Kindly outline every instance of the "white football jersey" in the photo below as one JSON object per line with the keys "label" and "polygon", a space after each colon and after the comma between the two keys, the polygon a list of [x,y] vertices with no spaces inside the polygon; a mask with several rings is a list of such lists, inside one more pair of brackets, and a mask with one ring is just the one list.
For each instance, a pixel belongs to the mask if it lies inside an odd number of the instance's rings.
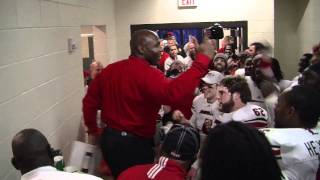
{"label": "white football jersey", "polygon": [[302,180],[315,180],[317,173],[319,165],[320,143],[320,130],[318,129],[289,128],[269,128],[265,129],[262,129],[269,141],[272,147],[272,150],[284,175],[285,175],[287,179]]}
{"label": "white football jersey", "polygon": [[192,113],[194,113],[201,108],[202,104],[205,104],[207,102],[206,98],[205,98],[203,93],[200,94],[193,99],[192,107],[191,109]]}
{"label": "white football jersey", "polygon": [[232,121],[233,112],[229,113],[224,113],[219,116],[217,120],[218,121],[221,123],[226,123]]}
{"label": "white football jersey", "polygon": [[265,100],[260,89],[259,89],[251,78],[250,76],[245,76],[245,78],[248,84],[251,94],[251,99],[254,101],[249,103],[254,104],[255,104],[265,109],[266,109],[266,104],[265,106],[264,100]]}
{"label": "white football jersey", "polygon": [[252,104],[246,104],[245,106],[241,108],[236,111],[229,113],[225,113],[218,119],[223,123],[225,123],[234,120],[232,121],[236,121],[244,123],[252,127],[259,128],[264,128],[268,127],[268,115],[267,111],[259,106]]}
{"label": "white football jersey", "polygon": [[205,122],[211,124],[211,128],[213,128],[215,125],[215,121],[220,114],[221,114],[218,109],[219,105],[218,101],[216,101],[213,103],[209,103],[206,101],[203,103],[198,105],[190,120],[190,124],[194,127],[201,131],[202,131],[203,127]]}
{"label": "white football jersey", "polygon": [[179,60],[180,61],[185,65],[187,65],[187,61],[186,63],[184,59],[181,55],[177,55],[177,59],[174,60],[170,57],[169,57],[165,60],[164,67],[165,71],[168,71],[169,70],[171,65],[175,60]]}
{"label": "white football jersey", "polygon": [[210,129],[216,126],[217,122],[221,122],[216,120],[221,114],[221,113],[218,109],[219,104],[217,100],[213,103],[208,103],[204,96],[198,96],[197,100],[195,97],[196,102],[194,102],[193,108],[193,114],[191,118],[190,119],[190,124],[195,128],[199,130],[200,134],[200,144],[202,145]]}
{"label": "white football jersey", "polygon": [[259,106],[251,104],[248,104],[234,112],[232,118],[233,121],[237,121],[242,122],[249,125],[253,127],[260,128],[264,128],[268,126],[268,115],[267,111]]}

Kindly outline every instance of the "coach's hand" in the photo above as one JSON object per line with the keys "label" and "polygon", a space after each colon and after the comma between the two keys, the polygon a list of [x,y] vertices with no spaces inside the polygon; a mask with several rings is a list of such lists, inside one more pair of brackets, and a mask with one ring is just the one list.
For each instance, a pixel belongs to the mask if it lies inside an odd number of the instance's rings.
{"label": "coach's hand", "polygon": [[200,45],[198,49],[198,52],[200,52],[206,55],[212,60],[214,57],[216,53],[216,41],[208,38],[207,36],[204,36],[203,42]]}
{"label": "coach's hand", "polygon": [[182,124],[190,124],[188,120],[186,119],[181,111],[177,110],[175,110],[172,115],[172,118],[174,122]]}

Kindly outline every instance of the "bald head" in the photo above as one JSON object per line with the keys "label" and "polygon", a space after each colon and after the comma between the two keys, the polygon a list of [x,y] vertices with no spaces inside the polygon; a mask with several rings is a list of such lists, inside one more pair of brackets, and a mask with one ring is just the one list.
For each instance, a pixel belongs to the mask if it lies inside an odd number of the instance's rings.
{"label": "bald head", "polygon": [[93,61],[90,65],[90,70],[92,70],[96,68],[103,68],[103,66],[101,62],[99,61],[95,61],[97,60]]}
{"label": "bald head", "polygon": [[50,146],[46,138],[42,133],[35,129],[24,129],[15,135],[12,141],[12,150],[14,158],[13,159],[13,164],[17,169],[21,170],[22,174],[31,170],[38,167],[46,165],[52,165],[53,163],[50,148]]}
{"label": "bald head", "polygon": [[93,61],[90,65],[90,75],[93,80],[101,71],[102,71],[103,67],[102,63],[99,61]]}
{"label": "bald head", "polygon": [[151,65],[157,65],[158,62],[160,57],[161,48],[159,39],[156,33],[152,31],[143,29],[144,30],[139,30],[134,32],[130,41],[131,55],[137,56],[138,57],[143,58],[148,61]]}
{"label": "bald head", "polygon": [[149,38],[158,39],[158,38],[155,33],[149,30],[143,29],[141,30],[135,31],[132,36],[130,42],[131,53],[132,55],[136,55],[139,54],[139,50],[138,47],[144,44],[145,44],[146,38]]}

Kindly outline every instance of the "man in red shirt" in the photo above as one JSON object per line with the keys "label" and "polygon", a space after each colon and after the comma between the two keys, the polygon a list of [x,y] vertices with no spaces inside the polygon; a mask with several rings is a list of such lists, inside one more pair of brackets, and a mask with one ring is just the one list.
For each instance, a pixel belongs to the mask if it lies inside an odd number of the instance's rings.
{"label": "man in red shirt", "polygon": [[198,150],[199,150],[200,136],[196,129],[179,124],[175,124],[170,130],[166,136],[162,145],[160,154],[161,155],[157,163],[144,165],[138,165],[130,168],[126,170],[119,176],[118,180],[147,180],[151,179],[158,180],[182,180],[186,179],[187,173],[195,159],[196,159]]}
{"label": "man in red shirt", "polygon": [[124,170],[134,165],[141,164],[152,163],[154,159],[153,142],[153,137],[155,133],[157,115],[162,104],[168,105],[172,105],[180,101],[194,93],[194,90],[199,83],[202,76],[206,74],[208,70],[208,66],[214,54],[214,47],[206,41],[200,46],[200,50],[191,68],[180,76],[174,79],[167,79],[160,70],[154,68],[158,63],[160,55],[160,45],[158,36],[154,32],[147,30],[139,30],[134,33],[130,42],[131,54],[128,59],[116,62],[108,66],[91,82],[86,95],[83,100],[83,112],[85,124],[88,129],[88,133],[95,136],[99,135],[99,129],[97,128],[96,115],[97,110],[101,108],[101,120],[108,126],[103,131],[101,138],[101,146],[104,158],[109,165],[113,175],[116,177]]}

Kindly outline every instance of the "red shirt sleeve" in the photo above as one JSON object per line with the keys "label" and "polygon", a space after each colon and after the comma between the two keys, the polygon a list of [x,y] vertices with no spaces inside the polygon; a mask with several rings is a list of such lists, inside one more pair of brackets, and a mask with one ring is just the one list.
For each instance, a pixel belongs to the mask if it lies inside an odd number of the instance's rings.
{"label": "red shirt sleeve", "polygon": [[91,134],[97,135],[99,132],[99,130],[97,126],[96,116],[97,114],[97,110],[101,107],[102,91],[101,93],[102,88],[100,86],[100,81],[99,79],[101,78],[100,73],[89,85],[87,93],[83,99],[83,106],[82,111],[83,109],[84,122],[88,129],[88,133]]}
{"label": "red shirt sleeve", "polygon": [[199,85],[201,77],[203,77],[208,71],[208,66],[211,60],[207,56],[202,54],[198,54],[196,58],[191,67],[187,71],[183,73],[178,77],[174,79],[169,79],[164,76],[161,72],[157,73],[154,73],[152,77],[149,76],[144,78],[146,78],[144,87],[146,88],[145,92],[148,93],[147,96],[156,102],[161,104],[170,105],[175,104],[176,102],[181,100],[189,95],[194,93],[195,88]]}

